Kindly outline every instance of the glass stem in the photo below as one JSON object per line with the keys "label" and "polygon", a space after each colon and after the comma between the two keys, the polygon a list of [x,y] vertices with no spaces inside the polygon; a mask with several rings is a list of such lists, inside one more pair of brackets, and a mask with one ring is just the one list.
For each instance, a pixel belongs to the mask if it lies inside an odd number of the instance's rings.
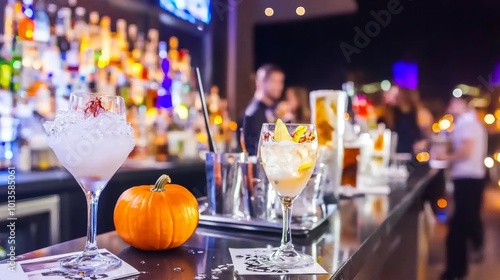
{"label": "glass stem", "polygon": [[280,249],[282,251],[290,251],[294,249],[294,247],[292,243],[291,224],[292,212],[292,208],[293,198],[284,197],[280,198],[282,203],[283,219],[283,228],[281,244]]}
{"label": "glass stem", "polygon": [[98,202],[100,193],[90,192],[86,192],[88,216],[87,225],[87,237],[84,254],[89,255],[94,255],[98,254],[98,249],[96,241],[97,218]]}

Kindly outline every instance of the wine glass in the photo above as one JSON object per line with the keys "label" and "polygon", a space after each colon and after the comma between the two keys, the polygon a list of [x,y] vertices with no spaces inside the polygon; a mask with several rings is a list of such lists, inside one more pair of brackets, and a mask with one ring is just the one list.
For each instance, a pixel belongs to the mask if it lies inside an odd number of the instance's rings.
{"label": "wine glass", "polygon": [[112,270],[120,266],[122,262],[116,258],[100,254],[96,242],[97,213],[99,196],[111,178],[127,158],[135,144],[133,129],[126,121],[125,114],[125,103],[122,97],[84,93],[71,93],[68,111],[62,111],[57,113],[54,121],[45,122],[44,126],[48,134],[48,143],[61,163],[72,175],[85,193],[87,200],[88,211],[86,244],[83,253],[62,260],[61,265],[64,269],[76,272],[90,274]]}
{"label": "wine glass", "polygon": [[314,170],[318,155],[318,143],[315,125],[309,124],[285,124],[279,120],[276,124],[265,123],[262,127],[259,145],[259,157],[265,173],[278,196],[282,204],[283,216],[283,227],[281,245],[272,255],[261,258],[260,261],[265,264],[276,268],[285,269],[306,267],[316,263],[311,256],[300,253],[295,250],[293,245],[290,225],[292,216],[292,208],[293,202],[305,188]]}

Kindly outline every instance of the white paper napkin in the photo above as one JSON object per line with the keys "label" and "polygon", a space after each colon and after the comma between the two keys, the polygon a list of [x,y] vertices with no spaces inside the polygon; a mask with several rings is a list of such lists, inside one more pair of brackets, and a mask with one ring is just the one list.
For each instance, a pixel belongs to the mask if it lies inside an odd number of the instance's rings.
{"label": "white paper napkin", "polygon": [[311,266],[305,268],[295,269],[274,269],[261,265],[258,260],[259,256],[266,255],[270,255],[273,253],[273,249],[263,248],[229,248],[229,249],[234,266],[234,270],[236,274],[243,275],[269,275],[292,274],[305,274],[309,275],[314,274],[327,274],[327,271],[317,263],[315,263]]}
{"label": "white paper napkin", "polygon": [[[0,280],[31,280],[35,279],[52,280],[61,280],[68,279],[69,275],[60,268],[59,264],[60,260],[66,257],[82,253],[80,252],[71,253],[20,261],[15,263],[15,269],[11,269],[10,264],[0,264]],[[121,266],[108,272],[100,273],[91,277],[80,279],[99,279],[106,280],[119,279],[139,274],[139,271],[127,263],[122,260]],[[117,257],[105,249],[100,249],[99,252],[104,255]]]}

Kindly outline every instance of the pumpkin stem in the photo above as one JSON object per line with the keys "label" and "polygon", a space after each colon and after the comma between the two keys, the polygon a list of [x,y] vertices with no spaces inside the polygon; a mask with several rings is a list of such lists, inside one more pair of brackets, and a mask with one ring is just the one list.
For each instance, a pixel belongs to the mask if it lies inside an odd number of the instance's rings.
{"label": "pumpkin stem", "polygon": [[171,182],[171,178],[167,175],[164,174],[159,177],[151,191],[156,192],[163,192],[165,189],[165,185],[170,184]]}

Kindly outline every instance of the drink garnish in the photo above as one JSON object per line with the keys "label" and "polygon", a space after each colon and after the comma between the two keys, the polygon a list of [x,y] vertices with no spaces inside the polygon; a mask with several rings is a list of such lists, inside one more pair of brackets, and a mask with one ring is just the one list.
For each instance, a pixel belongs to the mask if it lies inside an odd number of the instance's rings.
{"label": "drink garnish", "polygon": [[96,97],[94,98],[86,104],[86,108],[84,110],[85,117],[89,117],[91,116],[96,117],[101,113],[106,111],[104,107],[102,105],[101,99],[98,97]]}
{"label": "drink garnish", "polygon": [[292,135],[294,141],[297,143],[313,142],[316,138],[316,135],[309,130],[306,126],[299,126]]}
{"label": "drink garnish", "polygon": [[308,170],[309,169],[313,167],[313,163],[311,162],[304,162],[306,163],[302,163],[299,167],[298,170],[299,172]]}
{"label": "drink garnish", "polygon": [[276,142],[287,141],[293,141],[293,139],[290,135],[288,131],[287,126],[283,123],[281,119],[277,119],[275,126],[274,133],[274,139]]}
{"label": "drink garnish", "polygon": [[302,137],[304,136],[308,129],[307,126],[305,126],[301,125],[297,127],[292,135],[293,139],[295,142],[299,142]]}

